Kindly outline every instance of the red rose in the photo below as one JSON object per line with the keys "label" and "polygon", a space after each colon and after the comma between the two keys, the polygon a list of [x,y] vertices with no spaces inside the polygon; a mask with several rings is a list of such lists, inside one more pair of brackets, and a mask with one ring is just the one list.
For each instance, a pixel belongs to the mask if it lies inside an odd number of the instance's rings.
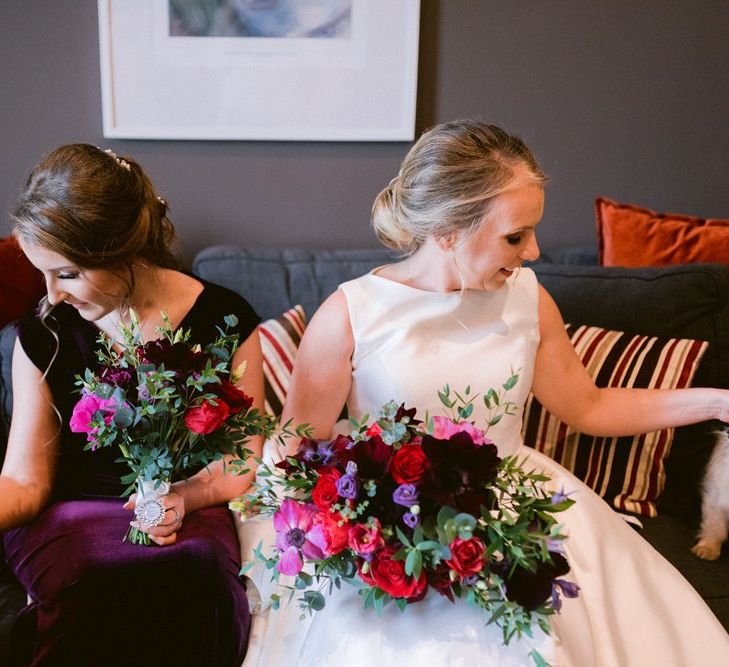
{"label": "red rose", "polygon": [[348,539],[349,527],[347,522],[336,512],[321,511],[314,515],[313,520],[315,525],[321,526],[327,546],[329,554],[334,555],[344,550],[348,545]]}
{"label": "red rose", "polygon": [[375,422],[366,430],[365,434],[368,438],[377,435],[381,435],[382,431],[381,427]]}
{"label": "red rose", "polygon": [[391,462],[390,474],[398,484],[414,484],[419,482],[423,474],[429,465],[427,457],[420,445],[408,445],[406,444],[396,451]]}
{"label": "red rose", "polygon": [[192,407],[187,410],[184,417],[185,424],[189,430],[197,434],[206,435],[214,431],[224,424],[230,414],[230,410],[227,404],[222,400],[217,400],[215,405],[209,401],[205,401],[198,406]]}
{"label": "red rose", "polygon": [[378,520],[374,518],[374,525],[363,524],[357,523],[350,527],[349,532],[349,547],[357,554],[361,556],[368,556],[384,545],[384,541],[381,532],[381,527]]}
{"label": "red rose", "polygon": [[388,545],[376,553],[370,564],[372,578],[378,587],[393,597],[410,599],[422,597],[427,587],[427,579],[424,569],[417,579],[405,573],[405,561],[393,559],[398,550],[395,547]]}
{"label": "red rose", "polygon": [[319,472],[319,477],[315,486],[312,492],[312,500],[317,507],[321,510],[327,511],[338,499],[338,493],[336,485],[337,480],[341,477],[341,473],[337,470],[333,468],[322,468]]}
{"label": "red rose", "polygon": [[224,380],[220,385],[215,388],[215,393],[229,406],[230,414],[234,415],[242,411],[250,408],[253,402],[253,398],[228,381]]}
{"label": "red rose", "polygon": [[451,558],[445,561],[447,565],[457,573],[462,578],[479,573],[484,568],[484,561],[483,557],[486,549],[482,541],[476,537],[465,539],[456,538],[449,546],[451,551]]}

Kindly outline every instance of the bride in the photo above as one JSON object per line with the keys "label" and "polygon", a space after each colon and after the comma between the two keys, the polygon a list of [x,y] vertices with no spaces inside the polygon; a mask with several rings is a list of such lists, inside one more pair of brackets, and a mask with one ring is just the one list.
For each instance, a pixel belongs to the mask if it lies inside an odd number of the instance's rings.
{"label": "bride", "polygon": [[[667,391],[596,388],[575,353],[554,302],[523,263],[539,257],[535,233],[544,208],[543,174],[524,142],[496,127],[471,120],[443,124],[426,132],[408,153],[397,176],[378,196],[373,208],[373,228],[384,245],[403,251],[406,257],[344,284],[325,301],[313,318],[301,343],[283,418],[313,426],[315,438],[331,438],[343,404],[356,420],[394,399],[435,415],[440,412],[437,390],[443,387],[485,389],[502,383],[513,368],[521,368],[521,379],[509,397],[522,406],[530,390],[548,411],[582,431],[598,435],[635,434],[710,419],[729,421],[729,391],[703,388]],[[566,577],[580,586],[580,597],[565,601],[560,614],[550,617],[551,633],[502,644],[500,629],[486,625],[484,611],[431,593],[402,612],[390,604],[381,616],[363,606],[353,587],[333,592],[324,610],[302,620],[295,604],[257,616],[244,665],[309,665],[529,665],[535,648],[553,665],[576,667],[684,666],[712,664],[722,655],[729,660],[729,636],[684,578],[596,494],[554,461],[522,444],[520,415],[503,417],[489,432],[501,455],[527,456],[526,467],[543,471],[577,503],[558,517],[569,535],[565,548],[572,572]],[[477,426],[486,415],[473,414]]]}

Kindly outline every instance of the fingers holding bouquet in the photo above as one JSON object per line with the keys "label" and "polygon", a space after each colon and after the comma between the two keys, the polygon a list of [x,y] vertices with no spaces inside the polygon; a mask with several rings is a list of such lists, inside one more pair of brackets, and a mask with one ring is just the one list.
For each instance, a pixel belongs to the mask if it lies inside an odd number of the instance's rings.
{"label": "fingers holding bouquet", "polygon": [[134,493],[123,507],[134,511],[134,519],[129,523],[133,528],[147,535],[151,541],[160,546],[166,546],[176,543],[178,532],[182,526],[185,513],[185,503],[182,494],[171,491],[170,493],[137,503],[138,495]]}

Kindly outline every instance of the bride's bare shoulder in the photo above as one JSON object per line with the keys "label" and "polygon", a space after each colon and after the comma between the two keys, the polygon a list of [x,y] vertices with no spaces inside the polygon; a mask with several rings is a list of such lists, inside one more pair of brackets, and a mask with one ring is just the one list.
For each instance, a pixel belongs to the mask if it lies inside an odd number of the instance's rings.
{"label": "bride's bare shoulder", "polygon": [[349,315],[346,297],[344,293],[341,289],[337,289],[328,297],[324,301],[315,312],[307,328],[307,333],[310,328],[319,329],[319,328],[335,330],[343,326],[349,327]]}

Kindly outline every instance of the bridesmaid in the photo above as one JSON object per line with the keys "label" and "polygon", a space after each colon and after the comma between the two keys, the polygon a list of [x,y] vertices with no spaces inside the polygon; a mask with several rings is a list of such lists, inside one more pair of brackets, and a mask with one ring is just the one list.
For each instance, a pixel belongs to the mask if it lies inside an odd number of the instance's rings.
{"label": "bridesmaid", "polygon": [[[228,290],[179,271],[171,247],[175,232],[167,216],[167,207],[136,160],[84,144],[63,145],[42,160],[31,173],[12,214],[15,235],[28,258],[44,276],[47,292],[36,311],[21,321],[13,356],[13,411],[7,454],[0,478],[0,521],[8,562],[31,599],[18,621],[11,646],[15,665],[213,665],[238,667],[246,652],[250,619],[244,586],[239,576],[240,560],[237,536],[225,502],[247,490],[251,476],[224,475],[222,459],[188,479],[176,481],[164,502],[170,520],[146,531],[158,546],[145,547],[123,542],[135,501],[123,502],[120,477],[127,472],[112,448],[84,452],[85,436],[70,431],[68,421],[77,398],[75,376],[98,366],[96,352],[99,334],[120,343],[120,326],[129,325],[130,308],[138,313],[144,340],[157,338],[163,310],[175,327],[190,329],[193,342],[204,344],[217,338],[215,328],[229,312],[237,315],[240,347],[232,367],[246,360],[245,391],[254,397],[254,406],[262,408],[263,384],[261,353],[256,327],[260,320],[246,300]],[[257,454],[262,444],[256,439],[247,445]]]}

